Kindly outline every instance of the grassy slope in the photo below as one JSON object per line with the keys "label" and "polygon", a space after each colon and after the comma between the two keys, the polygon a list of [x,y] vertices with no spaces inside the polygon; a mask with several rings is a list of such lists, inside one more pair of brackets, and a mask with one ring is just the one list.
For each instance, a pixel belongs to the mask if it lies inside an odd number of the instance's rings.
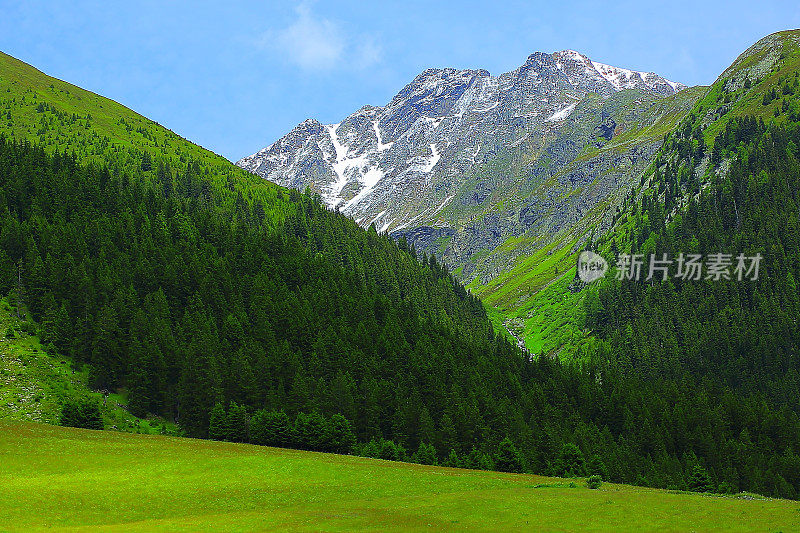
{"label": "grassy slope", "polygon": [[197,440],[68,429],[37,424],[0,422],[0,486],[0,529],[21,530],[100,527],[124,531],[289,529],[296,530],[402,530],[440,529],[501,530],[512,528],[559,530],[757,531],[796,530],[800,527],[800,503],[747,496],[725,497],[673,492],[610,484],[593,491],[584,487],[583,480],[571,480],[432,467],[367,459]]}
{"label": "grassy slope", "polygon": [[[75,152],[81,161],[99,163],[128,172],[141,179],[151,179],[155,176],[158,160],[169,164],[173,171],[184,171],[190,162],[198,164],[200,174],[209,178],[217,198],[226,201],[233,201],[239,191],[247,199],[259,199],[264,203],[268,215],[280,220],[293,205],[283,200],[282,188],[241,169],[226,159],[183,138],[171,131],[116,102],[47,75],[22,61],[0,52],[0,133],[12,138],[36,142],[51,152],[55,150]],[[145,151],[154,159],[152,171],[140,171],[140,162]]]}

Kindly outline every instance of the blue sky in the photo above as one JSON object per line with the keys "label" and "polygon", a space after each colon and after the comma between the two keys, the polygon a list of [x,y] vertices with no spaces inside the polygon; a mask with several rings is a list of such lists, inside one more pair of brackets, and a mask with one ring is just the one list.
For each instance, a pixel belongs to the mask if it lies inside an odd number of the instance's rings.
{"label": "blue sky", "polygon": [[774,31],[800,27],[800,1],[665,2],[470,2],[446,2],[407,0],[400,2],[189,2],[168,0],[133,2],[14,2],[0,0],[0,49],[31,64],[49,74],[112,98],[233,161],[272,142],[309,116],[326,123],[337,122],[363,104],[382,105],[417,74],[428,67],[486,68],[495,75],[516,68],[534,51],[578,50],[595,60],[622,67],[656,72],[670,79],[692,85],[710,83],[736,56],[759,38]]}

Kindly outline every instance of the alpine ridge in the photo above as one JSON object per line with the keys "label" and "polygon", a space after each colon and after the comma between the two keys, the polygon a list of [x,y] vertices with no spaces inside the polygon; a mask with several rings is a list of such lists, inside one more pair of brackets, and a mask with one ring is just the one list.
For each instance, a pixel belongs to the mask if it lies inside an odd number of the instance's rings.
{"label": "alpine ridge", "polygon": [[[494,77],[486,70],[427,69],[419,75],[383,107],[364,106],[337,124],[324,125],[313,119],[306,120],[277,142],[236,163],[241,167],[281,185],[317,192],[329,208],[341,210],[363,226],[375,224],[377,230],[405,236],[416,246],[443,257],[453,266],[463,266],[476,252],[493,249],[508,237],[522,235],[540,218],[540,212],[551,208],[561,213],[546,230],[552,234],[577,220],[627,181],[625,166],[616,158],[591,157],[596,163],[568,177],[566,190],[556,187],[543,199],[527,201],[553,173],[565,168],[588,148],[598,148],[627,129],[654,124],[670,107],[654,112],[656,103],[686,88],[657,74],[623,69],[596,62],[573,50],[550,53],[535,52],[517,69]],[[657,146],[636,146],[623,159],[639,171]],[[563,196],[570,196],[569,205],[559,205]],[[610,185],[600,175],[609,173]],[[475,269],[467,266],[465,275]]]}

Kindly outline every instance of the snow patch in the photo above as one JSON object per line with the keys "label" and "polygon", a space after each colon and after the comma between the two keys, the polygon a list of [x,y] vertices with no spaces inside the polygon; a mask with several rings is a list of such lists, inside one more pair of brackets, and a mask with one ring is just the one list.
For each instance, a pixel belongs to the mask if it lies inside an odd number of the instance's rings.
{"label": "snow patch", "polygon": [[332,167],[338,179],[330,185],[330,189],[327,195],[323,198],[326,204],[333,208],[341,202],[340,194],[346,184],[347,180],[345,172],[348,167],[347,158],[347,148],[339,142],[336,132],[340,124],[325,125],[334,148],[336,160]]}
{"label": "snow patch", "polygon": [[342,202],[341,193],[348,181],[347,171],[354,168],[360,173],[358,180],[362,187],[358,194],[347,202],[342,209],[346,209],[360,201],[372,191],[377,183],[384,177],[383,171],[376,166],[370,167],[367,153],[354,157],[348,157],[348,148],[339,141],[336,131],[340,124],[325,126],[328,132],[335,151],[336,162],[332,165],[337,178],[335,182],[331,184],[328,193],[322,198],[330,208],[334,208]]}
{"label": "snow patch", "polygon": [[[593,61],[591,61],[592,65],[596,71],[614,87],[617,91],[625,89],[635,88],[639,80],[652,90],[660,80],[664,80],[676,93],[684,87],[680,84],[660,77],[652,73],[631,70],[612,66]],[[648,78],[653,78],[649,81],[648,82]]]}
{"label": "snow patch", "polygon": [[383,171],[376,167],[374,167],[362,173],[362,178],[360,182],[363,186],[356,196],[355,196],[346,203],[343,209],[347,209],[363,200],[366,196],[370,194],[377,184],[385,175]]}
{"label": "snow patch", "polygon": [[368,226],[374,223],[386,213],[386,210],[383,210],[371,220],[367,226]]}
{"label": "snow patch", "polygon": [[437,118],[433,118],[425,116],[421,117],[421,118],[430,124],[432,124],[432,130],[435,130],[443,120],[443,117]]}
{"label": "snow patch", "polygon": [[390,148],[393,144],[393,142],[388,143],[384,144],[382,141],[381,135],[379,130],[378,121],[375,121],[371,124],[373,125],[373,129],[376,135],[377,141],[377,147],[378,151],[383,151]]}
{"label": "snow patch", "polygon": [[435,215],[444,208],[447,203],[454,197],[453,195],[449,195],[433,212],[431,216]]}
{"label": "snow patch", "polygon": [[676,93],[683,89],[683,84],[678,83],[670,80],[664,79],[665,82],[672,87],[672,88]]}
{"label": "snow patch", "polygon": [[546,119],[546,122],[557,122],[566,119],[573,111],[577,104],[576,102],[561,109]]}
{"label": "snow patch", "polygon": [[441,157],[436,148],[435,143],[431,143],[430,146],[432,154],[430,158],[426,163],[421,169],[422,172],[429,173],[433,169],[440,159]]}

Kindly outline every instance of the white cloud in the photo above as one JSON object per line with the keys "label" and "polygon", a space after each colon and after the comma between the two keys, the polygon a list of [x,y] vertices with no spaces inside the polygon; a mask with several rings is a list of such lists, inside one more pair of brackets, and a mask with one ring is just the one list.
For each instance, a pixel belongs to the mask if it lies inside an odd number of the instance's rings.
{"label": "white cloud", "polygon": [[291,63],[305,70],[314,71],[325,71],[343,67],[358,70],[370,67],[380,62],[382,53],[381,48],[371,37],[365,36],[354,38],[347,35],[336,22],[315,16],[308,3],[302,2],[295,9],[295,18],[291,24],[281,29],[267,31],[258,41],[259,46],[272,50]]}

